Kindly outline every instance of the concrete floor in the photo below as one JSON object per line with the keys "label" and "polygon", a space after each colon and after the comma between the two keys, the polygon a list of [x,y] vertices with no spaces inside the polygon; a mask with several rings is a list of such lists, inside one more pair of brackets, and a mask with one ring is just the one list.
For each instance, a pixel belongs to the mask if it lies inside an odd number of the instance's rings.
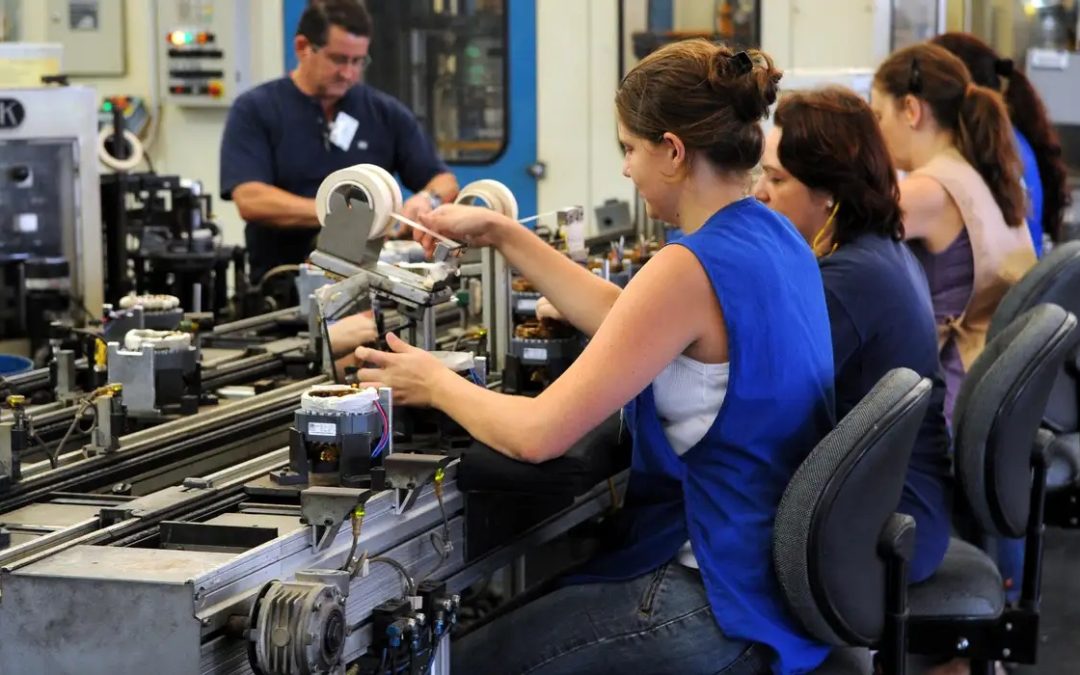
{"label": "concrete floor", "polygon": [[1040,628],[1042,638],[1036,666],[1017,667],[1014,672],[1029,675],[1077,675],[1080,671],[1080,530],[1063,530],[1049,527],[1046,533],[1043,574],[1042,605]]}

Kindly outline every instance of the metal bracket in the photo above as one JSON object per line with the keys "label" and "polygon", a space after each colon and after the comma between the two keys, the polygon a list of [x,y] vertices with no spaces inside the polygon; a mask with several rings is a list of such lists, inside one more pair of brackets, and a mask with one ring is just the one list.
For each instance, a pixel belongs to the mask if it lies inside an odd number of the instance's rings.
{"label": "metal bracket", "polygon": [[331,321],[339,319],[350,313],[370,309],[370,272],[360,271],[344,280],[323,286],[314,292],[315,303],[319,310],[318,314]]}
{"label": "metal bracket", "polygon": [[182,483],[182,487],[188,489],[214,489],[214,483],[213,479],[204,477],[186,477]]}
{"label": "metal bracket", "polygon": [[54,358],[56,378],[55,387],[55,393],[58,400],[65,401],[73,400],[82,395],[78,390],[75,352],[73,350],[59,349],[54,351]]}
{"label": "metal bracket", "polygon": [[947,655],[988,661],[1003,660],[1012,663],[1035,664],[1040,639],[1039,634],[1039,616],[1037,612],[1020,609],[1006,609],[998,618],[983,621],[941,620],[927,620],[909,619],[909,628],[908,653],[942,656]]}
{"label": "metal bracket", "polygon": [[14,452],[12,434],[14,429],[14,425],[11,421],[0,424],[0,477],[8,478],[13,481],[15,478],[15,470],[14,464],[17,459]]}
{"label": "metal bracket", "polygon": [[122,395],[118,389],[115,393],[104,394],[94,401],[97,422],[86,450],[89,454],[106,454],[116,451],[120,446],[120,437],[123,431],[124,413]]}
{"label": "metal bracket", "polygon": [[334,487],[311,487],[301,491],[301,523],[312,526],[312,546],[317,551],[323,550],[329,542],[333,540],[341,526],[357,506],[365,503],[373,494],[371,490]]}
{"label": "metal bracket", "polygon": [[452,461],[451,457],[444,455],[434,455],[407,453],[398,453],[387,456],[383,463],[386,474],[387,486],[395,490],[395,512],[400,515],[414,504],[423,486],[433,480],[438,470],[443,469]]}
{"label": "metal bracket", "polygon": [[318,584],[323,584],[337,589],[343,598],[347,598],[349,595],[351,576],[350,572],[345,570],[327,569],[308,569],[299,571],[295,574],[296,582]]}
{"label": "metal bracket", "polygon": [[134,509],[129,502],[120,505],[108,507],[103,507],[99,512],[99,517],[103,527],[108,527],[120,522],[131,519],[134,515]]}

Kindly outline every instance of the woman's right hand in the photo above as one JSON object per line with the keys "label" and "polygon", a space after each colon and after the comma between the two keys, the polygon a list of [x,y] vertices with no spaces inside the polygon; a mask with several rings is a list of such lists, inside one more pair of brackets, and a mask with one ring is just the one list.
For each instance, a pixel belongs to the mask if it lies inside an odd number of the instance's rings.
{"label": "woman's right hand", "polygon": [[550,319],[561,322],[568,322],[565,318],[546,297],[540,297],[537,303],[535,312],[537,319]]}
{"label": "woman's right hand", "polygon": [[[471,247],[497,246],[497,234],[500,228],[500,216],[492,210],[482,207],[453,204],[447,204],[419,217],[419,222],[435,232]],[[414,240],[421,243],[426,253],[430,258],[438,241],[429,234],[414,229]]]}

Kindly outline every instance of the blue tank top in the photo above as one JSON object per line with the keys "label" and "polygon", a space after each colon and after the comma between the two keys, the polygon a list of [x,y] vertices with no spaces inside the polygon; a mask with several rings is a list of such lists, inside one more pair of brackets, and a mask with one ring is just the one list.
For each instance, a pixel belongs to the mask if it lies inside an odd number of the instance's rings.
{"label": "blue tank top", "polygon": [[821,276],[809,247],[787,220],[753,199],[742,199],[714,214],[701,229],[676,242],[692,252],[706,271],[722,308],[728,336],[730,378],[724,403],[706,436],[680,458],[666,439],[650,386],[625,408],[625,418],[634,442],[625,513],[627,529],[620,548],[592,562],[578,580],[609,581],[636,578],[672,560],[683,542],[690,539],[716,622],[727,637],[765,644],[776,652],[775,672],[794,673],[812,670],[826,658],[830,648],[807,637],[788,611],[772,566],[772,538],[776,509],[790,478],[818,441],[831,429],[834,379],[830,329]]}
{"label": "blue tank top", "polygon": [[1023,134],[1014,127],[1013,132],[1022,166],[1024,186],[1028,199],[1028,209],[1026,218],[1037,257],[1042,257],[1043,239],[1043,227],[1042,223],[1043,209],[1043,193],[1040,172],[1036,156],[1029,142]]}

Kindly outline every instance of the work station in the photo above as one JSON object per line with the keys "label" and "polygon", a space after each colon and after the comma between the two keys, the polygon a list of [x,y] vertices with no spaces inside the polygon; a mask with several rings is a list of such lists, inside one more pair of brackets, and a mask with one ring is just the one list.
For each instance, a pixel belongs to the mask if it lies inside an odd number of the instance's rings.
{"label": "work station", "polygon": [[308,675],[670,673],[874,675],[1069,674],[1080,671],[1080,192],[1080,6],[1072,0],[133,0],[0,0],[0,674]]}

